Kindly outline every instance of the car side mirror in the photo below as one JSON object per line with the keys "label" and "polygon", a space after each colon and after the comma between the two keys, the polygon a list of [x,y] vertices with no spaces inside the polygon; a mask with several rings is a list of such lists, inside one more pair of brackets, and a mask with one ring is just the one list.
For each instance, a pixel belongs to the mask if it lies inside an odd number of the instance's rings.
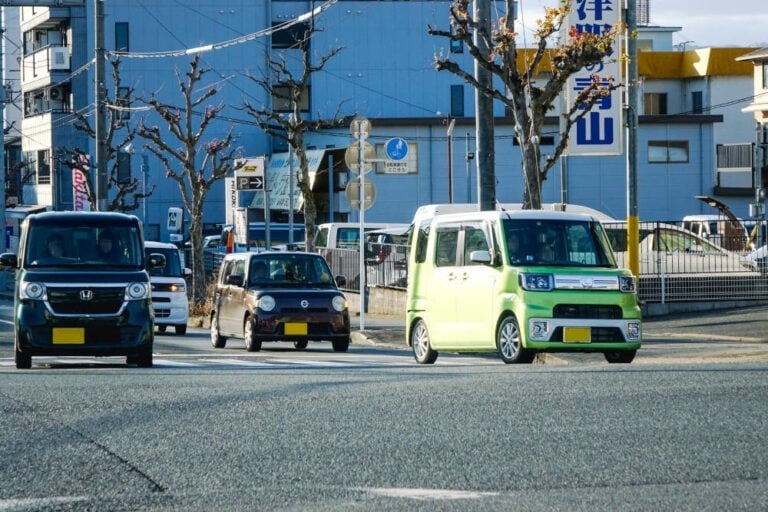
{"label": "car side mirror", "polygon": [[186,267],[185,267],[183,271],[183,273],[184,277],[188,277],[192,276],[192,271],[190,268]]}
{"label": "car side mirror", "polygon": [[0,255],[0,267],[7,268],[17,268],[18,264],[18,258],[16,254],[12,253],[4,253]]}
{"label": "car side mirror", "polygon": [[147,269],[160,268],[164,267],[166,264],[166,259],[164,255],[159,253],[153,253],[148,256],[147,262]]}
{"label": "car side mirror", "polygon": [[226,280],[227,284],[234,286],[241,287],[243,286],[243,276],[232,274],[234,275],[228,275]]}
{"label": "car side mirror", "polygon": [[485,250],[478,250],[470,252],[470,260],[473,262],[482,264],[487,265],[491,263],[491,255],[489,251]]}
{"label": "car side mirror", "polygon": [[346,277],[343,275],[336,275],[335,278],[336,285],[339,287],[343,287],[346,286],[347,280],[346,282]]}

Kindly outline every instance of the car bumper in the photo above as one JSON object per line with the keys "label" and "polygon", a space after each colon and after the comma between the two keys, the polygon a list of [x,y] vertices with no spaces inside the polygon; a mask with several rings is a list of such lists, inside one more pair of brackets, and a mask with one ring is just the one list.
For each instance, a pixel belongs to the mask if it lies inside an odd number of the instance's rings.
{"label": "car bumper", "polygon": [[349,315],[346,313],[318,315],[312,317],[259,314],[254,323],[254,336],[263,341],[327,341],[348,339],[350,335],[350,324]]}
{"label": "car bumper", "polygon": [[153,317],[147,303],[143,301],[131,301],[116,315],[98,315],[60,316],[52,315],[40,301],[22,301],[16,305],[16,320],[15,331],[18,351],[34,355],[133,355],[153,344]]}
{"label": "car bumper", "polygon": [[636,350],[640,348],[642,340],[641,319],[603,320],[587,319],[589,320],[546,318],[529,318],[527,326],[527,336],[524,344],[526,348],[544,352],[548,351],[557,352],[573,351],[584,352],[594,352],[624,350]]}

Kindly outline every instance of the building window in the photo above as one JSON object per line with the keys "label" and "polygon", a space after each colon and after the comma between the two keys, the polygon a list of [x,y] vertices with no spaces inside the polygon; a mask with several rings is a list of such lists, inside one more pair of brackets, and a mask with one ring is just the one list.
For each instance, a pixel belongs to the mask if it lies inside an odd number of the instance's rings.
{"label": "building window", "polygon": [[649,141],[648,146],[648,163],[688,163],[689,159],[689,145],[688,141]]}
{"label": "building window", "polygon": [[768,89],[768,61],[764,61],[763,63],[762,61],[762,88],[764,89]]}
{"label": "building window", "polygon": [[[308,33],[310,32],[310,25],[306,22],[298,23],[274,32],[271,37],[271,44],[273,49],[304,49],[304,47],[309,41]],[[283,23],[272,23],[273,28],[282,25]]]}
{"label": "building window", "polygon": [[667,93],[644,93],[644,115],[667,115]]}
{"label": "building window", "polygon": [[732,168],[739,168],[752,169],[753,146],[750,142],[746,144],[719,144],[716,146],[717,168],[721,169]]}
{"label": "building window", "polygon": [[129,109],[130,105],[130,100],[129,96],[130,92],[130,88],[126,87],[118,87],[117,96],[115,100],[115,104],[119,109],[117,112],[118,116],[117,117],[123,121],[129,121],[131,113]]}
{"label": "building window", "polygon": [[450,109],[452,117],[462,117],[465,115],[464,104],[464,85],[451,85],[450,89],[451,103],[451,109]]}
{"label": "building window", "polygon": [[117,153],[117,183],[122,186],[130,184],[131,180],[131,154],[122,151]]}
{"label": "building window", "polygon": [[37,153],[37,184],[51,184],[51,174],[50,165],[49,150],[38,150]]}
{"label": "building window", "polygon": [[129,28],[127,22],[115,22],[115,43],[114,47],[116,52],[129,52]]}
{"label": "building window", "polygon": [[692,107],[692,112],[695,114],[703,114],[703,93],[700,91],[695,91],[691,93]]}
{"label": "building window", "polygon": [[[289,86],[277,85],[272,86],[272,107],[274,111],[283,112],[288,112],[293,110],[291,104],[291,89]],[[306,85],[301,93],[299,108],[301,112],[308,112],[309,108],[310,88]]]}
{"label": "building window", "polygon": [[453,53],[463,53],[464,46],[463,41],[459,40],[451,40],[450,43],[450,52]]}

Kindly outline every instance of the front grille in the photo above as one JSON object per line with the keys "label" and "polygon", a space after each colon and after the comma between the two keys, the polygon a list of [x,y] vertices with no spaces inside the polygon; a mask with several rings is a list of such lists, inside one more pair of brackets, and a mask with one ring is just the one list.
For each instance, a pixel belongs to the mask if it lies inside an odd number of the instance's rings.
{"label": "front grille", "polygon": [[[117,287],[79,287],[61,288],[47,287],[48,303],[55,314],[81,314],[85,315],[92,314],[117,314],[124,302],[125,286]],[[80,293],[84,291],[90,292],[91,296],[90,300],[83,300]]]}
{"label": "front grille", "polygon": [[329,309],[320,307],[310,308],[305,308],[307,309],[296,307],[283,307],[280,312],[287,314],[300,313],[298,314],[305,313],[327,313]]}
{"label": "front grille", "polygon": [[553,318],[582,319],[621,319],[623,315],[621,307],[613,305],[567,304],[559,304],[554,307],[553,312]]}
{"label": "front grille", "polygon": [[[620,328],[612,327],[591,327],[591,342],[595,343],[604,342],[621,342],[626,341]],[[557,327],[554,331],[550,341],[557,342],[563,342],[563,327]]]}
{"label": "front grille", "polygon": [[[332,334],[331,324],[322,322],[324,323],[311,323],[307,324],[307,336],[315,336]],[[284,330],[284,324],[283,327]]]}
{"label": "front grille", "polygon": [[171,301],[172,300],[168,297],[152,297],[152,302],[155,303],[170,303]]}
{"label": "front grille", "polygon": [[171,313],[172,312],[168,309],[154,309],[154,313],[156,318],[165,318],[170,317]]}

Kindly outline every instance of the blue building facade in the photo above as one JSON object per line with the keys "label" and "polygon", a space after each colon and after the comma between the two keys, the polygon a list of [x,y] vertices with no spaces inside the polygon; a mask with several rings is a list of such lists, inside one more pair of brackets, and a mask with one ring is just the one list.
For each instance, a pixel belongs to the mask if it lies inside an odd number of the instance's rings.
{"label": "blue building facade", "polygon": [[[268,77],[269,61],[284,58],[289,69],[300,73],[300,51],[287,48],[305,22],[267,34],[271,28],[294,21],[317,8],[310,50],[314,63],[335,48],[342,50],[311,78],[303,114],[310,119],[328,119],[338,116],[369,118],[373,128],[369,140],[383,157],[385,142],[398,137],[408,142],[409,158],[399,167],[380,164],[368,175],[377,188],[376,201],[364,214],[370,222],[408,222],[418,206],[429,203],[474,202],[478,199],[476,161],[469,158],[475,150],[475,93],[458,76],[434,70],[435,54],[450,54],[470,71],[473,63],[465,49],[428,34],[428,27],[449,29],[449,1],[251,1],[183,2],[131,0],[105,1],[105,42],[109,59],[120,57],[121,83],[135,88],[135,96],[145,101],[154,96],[165,104],[183,106],[180,85],[195,54],[207,70],[198,92],[213,88],[218,92],[207,103],[224,107],[201,141],[222,138],[232,128],[243,157],[270,156],[288,151],[283,142],[264,133],[243,109],[245,101],[255,107],[273,107],[272,98],[249,77]],[[693,112],[681,107],[685,115],[642,114],[638,130],[638,191],[640,220],[673,220],[692,213],[713,213],[694,196],[715,194],[718,183],[715,126],[729,122],[750,125],[750,118],[730,119],[710,109]],[[543,201],[584,204],[619,219],[627,215],[626,156],[611,156],[567,157],[551,170],[544,184]],[[71,60],[67,75],[46,81],[24,80],[25,98],[56,81],[67,80],[72,110],[93,111],[93,1],[86,2],[86,6],[50,9],[63,24],[65,37],[59,44],[68,47]],[[167,209],[183,206],[177,183],[166,178],[160,162],[136,140],[128,156],[131,174],[155,191],[135,213],[145,221],[150,238],[168,240]],[[327,150],[336,187],[327,194],[327,181],[317,180],[322,203],[318,221],[359,219],[347,200],[342,186],[354,177],[342,162],[343,150],[354,141],[348,125],[305,135],[307,148]],[[501,204],[523,201],[520,149],[514,144],[511,123],[500,103],[494,107],[496,196]],[[49,129],[50,144],[44,136],[27,143],[27,153],[63,146],[85,147],[94,155],[94,141],[72,130],[65,113],[44,117],[29,113],[22,125]],[[30,183],[25,192],[31,204],[49,201],[58,209],[71,209],[71,179],[62,165],[52,162],[53,183]],[[208,192],[203,221],[210,226],[226,222],[231,193],[221,181]],[[164,127],[163,123],[141,100],[131,103],[131,122]],[[42,30],[47,22],[24,7],[21,24],[22,34]],[[722,199],[743,217],[751,200],[746,186],[742,191]],[[558,138],[557,112],[546,123],[542,154],[552,150]],[[251,205],[254,192],[239,192],[238,206]],[[455,124],[450,137],[447,130],[451,119]],[[744,76],[745,87],[751,87],[751,77]],[[182,145],[169,136],[171,146]],[[666,160],[657,155],[675,153]],[[194,108],[201,113],[206,104]]]}

